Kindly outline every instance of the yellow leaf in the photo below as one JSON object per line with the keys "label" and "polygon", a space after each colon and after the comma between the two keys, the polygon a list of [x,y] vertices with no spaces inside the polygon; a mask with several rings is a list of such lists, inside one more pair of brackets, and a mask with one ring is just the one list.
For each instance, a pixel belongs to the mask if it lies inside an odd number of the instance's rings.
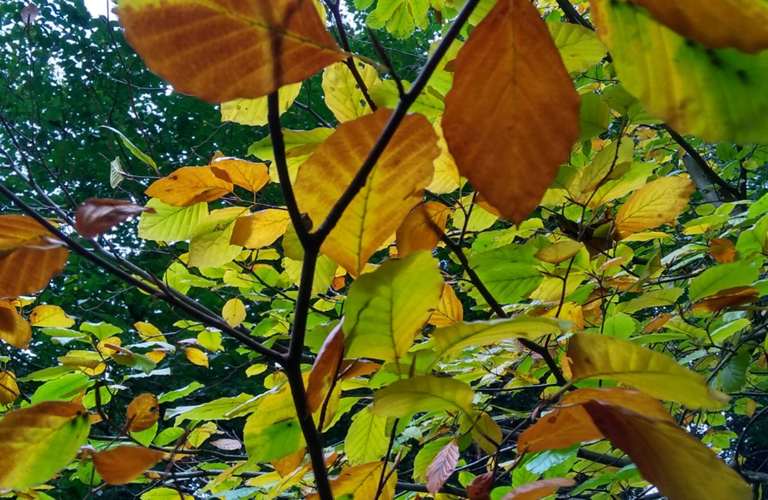
{"label": "yellow leaf", "polygon": [[78,450],[86,441],[90,427],[90,420],[86,409],[80,404],[57,401],[50,401],[6,413],[0,423],[0,488],[6,490],[25,490],[45,482],[74,459]]}
{"label": "yellow leaf", "polygon": [[396,232],[398,256],[403,258],[418,250],[433,251],[445,230],[448,217],[453,209],[439,202],[429,201],[417,206],[405,219]]}
{"label": "yellow leaf", "polygon": [[731,399],[726,395],[710,387],[700,375],[685,368],[669,357],[641,346],[633,342],[605,335],[579,333],[570,338],[567,354],[567,364],[574,380],[594,378],[613,380],[642,391],[659,399],[678,402],[692,409],[704,408],[717,410]]}
{"label": "yellow leaf", "polygon": [[221,174],[221,169],[217,172],[210,165],[200,167],[182,167],[170,175],[152,183],[145,192],[146,195],[158,199],[168,205],[176,207],[185,207],[204,202],[214,201],[229,193],[233,190],[233,185],[227,174]]}
{"label": "yellow leaf", "polygon": [[433,312],[428,321],[429,324],[436,326],[450,326],[463,320],[464,311],[463,310],[463,305],[457,296],[452,286],[445,284],[437,310]]}
{"label": "yellow leaf", "polygon": [[235,327],[239,326],[246,318],[246,312],[244,304],[240,299],[235,298],[227,301],[222,310],[222,315],[225,320],[230,326]]}
{"label": "yellow leaf", "polygon": [[20,393],[16,380],[15,373],[8,371],[0,371],[0,404],[4,405],[8,405],[14,402],[18,397]]}
{"label": "yellow leaf", "polygon": [[[197,337],[197,340],[200,345],[211,352],[215,352],[219,350],[223,350],[222,343],[222,337],[220,332],[214,330],[210,330],[206,329],[199,333]],[[237,326],[236,324],[231,326]]]}
{"label": "yellow leaf", "polygon": [[280,237],[284,235],[288,227],[291,222],[289,213],[285,210],[273,209],[266,209],[241,218],[236,219],[234,230],[230,242],[236,245],[251,249],[258,249],[268,247]]}
{"label": "yellow leaf", "polygon": [[198,349],[194,348],[188,348],[185,350],[185,354],[189,361],[196,365],[201,366],[208,368],[209,366],[208,356],[202,351]]}
{"label": "yellow leaf", "polygon": [[[343,468],[338,477],[331,480],[331,488],[335,498],[344,498],[352,500],[370,500],[375,499],[384,467],[389,465],[385,462],[376,462],[357,466]],[[378,500],[394,500],[397,472],[391,474],[384,486]],[[313,493],[307,496],[307,500],[319,500],[317,493]]]}
{"label": "yellow leaf", "polygon": [[149,352],[145,354],[148,358],[152,360],[155,364],[159,364],[165,358],[167,354],[164,351],[156,349],[154,350]]}
{"label": "yellow leaf", "polygon": [[656,228],[664,224],[675,224],[677,218],[687,206],[690,197],[696,188],[694,183],[689,179],[681,177],[663,177],[647,184],[637,191],[633,193],[621,207],[614,221],[614,229],[620,240],[643,230]]}
{"label": "yellow leaf", "polygon": [[558,264],[574,257],[584,247],[583,243],[571,240],[565,239],[539,249],[535,255],[535,258],[547,263]]}
{"label": "yellow leaf", "polygon": [[[213,173],[221,178],[228,178],[233,184],[255,193],[257,192],[269,182],[269,174],[266,165],[262,163],[255,163],[235,158],[225,157],[220,157],[213,160],[210,165]],[[225,174],[219,172],[224,170]]]}
{"label": "yellow leaf", "polygon": [[42,327],[55,327],[68,328],[75,324],[75,320],[67,315],[59,306],[51,305],[41,305],[34,308],[29,315],[30,324],[33,326]]}
{"label": "yellow leaf", "polygon": [[[461,172],[486,199],[507,218],[519,224],[530,215],[554,180],[560,166],[568,159],[572,146],[580,134],[579,116],[580,100],[547,27],[534,5],[527,0],[500,0],[474,30],[456,59],[454,84],[446,99],[446,108],[442,124],[449,147]],[[489,63],[489,54],[493,54],[493,64]]]}
{"label": "yellow leaf", "polygon": [[629,455],[644,478],[658,488],[662,496],[677,500],[749,500],[753,498],[751,489],[738,473],[729,467],[710,449],[672,422],[657,420],[632,411],[595,401],[586,403],[585,407],[597,427],[617,447]]}
{"label": "yellow leaf", "polygon": [[433,125],[438,138],[437,144],[440,150],[440,155],[434,160],[434,175],[432,181],[425,189],[436,194],[446,194],[451,193],[460,187],[461,180],[458,168],[455,161],[448,148],[442,127],[442,116],[435,120]]}
{"label": "yellow leaf", "polygon": [[190,242],[188,267],[217,267],[228,263],[238,256],[242,250],[241,246],[230,244],[236,220],[248,212],[248,208],[236,207],[229,207],[215,210],[202,220],[198,226],[195,233]]}
{"label": "yellow leaf", "polygon": [[63,356],[56,358],[63,366],[72,366],[90,369],[94,369],[103,363],[103,356],[99,353],[91,351],[79,350],[71,350]]}
{"label": "yellow leaf", "polygon": [[139,335],[143,340],[148,341],[152,341],[167,342],[167,340],[159,329],[150,323],[144,322],[137,322],[132,326],[138,331]]}
{"label": "yellow leaf", "polygon": [[132,432],[139,432],[151,428],[158,420],[160,411],[157,397],[150,393],[145,393],[138,396],[132,400],[127,409],[126,415],[128,424],[127,425],[128,430]]}
{"label": "yellow leaf", "polygon": [[118,8],[119,21],[125,30],[127,40],[142,57],[149,68],[173,85],[177,92],[191,94],[209,102],[224,102],[239,98],[256,98],[265,96],[285,85],[299,82],[311,76],[324,67],[345,58],[345,54],[335,43],[322,22],[313,2],[297,0],[254,0],[244,3],[233,3],[222,0],[174,0],[163,2],[155,0],[122,0]]}
{"label": "yellow leaf", "polygon": [[12,346],[21,349],[27,348],[31,339],[31,328],[28,322],[17,312],[15,307],[6,302],[0,303],[0,338]]}
{"label": "yellow leaf", "polygon": [[444,410],[460,410],[471,414],[474,396],[474,392],[468,384],[453,378],[439,377],[432,375],[421,375],[411,378],[398,380],[386,387],[377,391],[374,395],[374,401],[370,411],[375,414],[387,417],[404,417],[415,413]]}
{"label": "yellow leaf", "polygon": [[199,225],[208,214],[208,208],[207,203],[201,203],[182,208],[169,206],[156,199],[150,199],[146,206],[153,209],[155,213],[144,212],[139,223],[138,236],[145,239],[168,242],[188,240],[196,231]]}
{"label": "yellow leaf", "polygon": [[[323,73],[322,86],[324,93],[324,101],[327,107],[331,110],[338,121],[342,123],[373,113],[352,73],[344,62],[339,62],[327,67]],[[371,66],[360,61],[354,62],[367,89],[371,89],[381,81],[375,69]]]}
{"label": "yellow leaf", "polygon": [[119,446],[110,450],[98,452],[90,452],[95,468],[99,475],[107,484],[116,485],[128,484],[163,458],[163,453],[143,447],[133,446]]}
{"label": "yellow leaf", "polygon": [[[222,103],[221,108],[221,121],[224,122],[228,121],[238,123],[243,125],[260,126],[266,125],[268,121],[267,114],[267,98],[264,97],[256,99],[237,99]],[[279,107],[281,115],[289,109],[301,91],[302,83],[299,83],[287,85],[279,89]]]}
{"label": "yellow leaf", "polygon": [[[373,253],[393,234],[410,211],[422,198],[423,188],[431,181],[434,159],[440,154],[434,130],[424,116],[415,114],[406,116],[368,178],[365,185],[353,200],[322,246],[322,252],[347,269],[353,276],[357,276]],[[307,213],[315,229],[321,224],[358,171],[391,116],[391,110],[380,109],[374,113],[343,124],[325,141],[317,146],[313,155],[300,167],[295,186],[300,211]],[[401,167],[408,164],[407,170]]]}

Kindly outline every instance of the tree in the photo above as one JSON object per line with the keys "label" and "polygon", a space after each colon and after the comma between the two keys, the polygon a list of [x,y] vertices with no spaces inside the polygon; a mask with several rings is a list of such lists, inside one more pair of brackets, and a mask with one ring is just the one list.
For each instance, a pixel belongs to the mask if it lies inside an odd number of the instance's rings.
{"label": "tree", "polygon": [[[767,59],[763,1],[715,2],[695,10],[679,1],[394,0],[378,1],[250,0],[246,2],[121,0],[117,10],[123,33],[109,19],[89,20],[80,2],[5,8],[1,154],[5,162],[0,192],[14,207],[0,218],[0,337],[5,354],[0,379],[0,488],[26,498],[237,498],[383,499],[424,497],[481,499],[592,498],[748,499],[766,479],[763,439],[768,360],[763,302],[768,200],[763,187],[768,104],[761,86]],[[105,167],[95,174],[78,168],[101,154]],[[76,35],[61,36],[71,20],[81,25]],[[167,125],[188,114],[189,126]]]}

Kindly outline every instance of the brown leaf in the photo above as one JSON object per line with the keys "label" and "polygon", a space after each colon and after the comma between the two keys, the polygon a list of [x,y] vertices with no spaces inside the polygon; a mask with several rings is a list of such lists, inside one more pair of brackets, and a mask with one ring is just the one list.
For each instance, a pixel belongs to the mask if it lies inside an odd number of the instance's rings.
{"label": "brown leaf", "polygon": [[281,459],[273,461],[271,464],[282,478],[286,477],[297,469],[302,463],[307,451],[305,446],[300,449],[300,450]]}
{"label": "brown leaf", "polygon": [[421,250],[433,251],[437,245],[445,229],[448,217],[452,209],[444,204],[431,201],[419,205],[411,211],[397,230],[396,235],[396,241],[399,258],[404,258],[416,251]]}
{"label": "brown leaf", "polygon": [[453,439],[442,449],[437,454],[430,465],[427,471],[427,488],[430,493],[434,495],[440,490],[451,475],[455,470],[460,455],[457,440]]}
{"label": "brown leaf", "polygon": [[146,393],[138,396],[132,400],[127,409],[128,430],[132,432],[139,432],[151,428],[157,421],[159,417],[159,407],[157,397],[150,393]]}
{"label": "brown leaf", "polygon": [[340,323],[327,337],[316,358],[311,372],[309,376],[307,388],[307,407],[312,414],[320,408],[328,393],[331,383],[337,376],[344,351],[344,335]]}
{"label": "brown leaf", "polygon": [[538,500],[553,494],[560,488],[569,487],[576,485],[574,480],[570,478],[552,478],[532,482],[520,486],[514,489],[505,495],[501,500]]}
{"label": "brown leaf", "polygon": [[456,59],[454,85],[445,100],[445,112],[442,123],[446,139],[460,171],[494,208],[505,217],[519,224],[530,215],[554,180],[559,168],[569,157],[572,146],[580,134],[579,116],[580,100],[547,27],[534,5],[529,0],[499,0],[482,22],[476,27]]}
{"label": "brown leaf", "polygon": [[381,367],[381,365],[372,361],[357,359],[359,360],[344,361],[342,362],[339,376],[342,380],[347,380],[371,374],[377,372]]}
{"label": "brown leaf", "polygon": [[741,286],[723,290],[715,294],[705,298],[693,304],[692,309],[695,312],[717,312],[726,308],[756,302],[760,300],[758,288],[746,286]]}
{"label": "brown leaf", "polygon": [[19,349],[24,349],[28,347],[32,334],[30,325],[16,310],[15,306],[3,301],[0,305],[0,338],[9,344]]}
{"label": "brown leaf", "polygon": [[663,327],[673,316],[671,313],[661,313],[654,318],[643,328],[642,333],[651,333],[656,331]]}
{"label": "brown leaf", "polygon": [[90,238],[107,232],[119,224],[131,217],[146,211],[150,213],[154,213],[154,209],[138,206],[126,201],[106,199],[88,199],[76,209],[76,230],[83,237]]}
{"label": "brown leaf", "polygon": [[727,239],[716,238],[709,241],[709,253],[718,263],[729,263],[735,260],[737,253],[734,243]]}
{"label": "brown leaf", "polygon": [[469,497],[469,500],[490,500],[489,492],[493,485],[494,477],[494,472],[488,472],[474,478],[467,487],[467,493]]}
{"label": "brown leaf", "polygon": [[162,459],[164,453],[143,447],[133,446],[119,446],[106,451],[90,453],[97,472],[106,483],[113,485],[120,485],[129,483],[138,477],[145,471]]}
{"label": "brown leaf", "polygon": [[752,500],[752,490],[737,473],[720,460],[716,454],[699,441],[672,422],[658,420],[633,411],[596,401],[585,403],[585,408],[600,431],[617,447],[626,453],[633,460],[644,479],[654,484],[662,495],[674,500]]}
{"label": "brown leaf", "polygon": [[258,98],[274,92],[281,86],[302,81],[327,66],[346,57],[326,29],[312,1],[304,0],[252,0],[244,2],[179,0],[172,2],[129,1],[121,2],[118,8],[119,19],[128,41],[141,56],[149,68],[173,85],[177,92],[191,94],[209,102],[219,103],[241,98]]}
{"label": "brown leaf", "polygon": [[148,196],[156,198],[168,205],[179,207],[186,207],[197,203],[213,201],[233,191],[233,183],[227,177],[226,172],[220,169],[216,172],[220,175],[215,175],[213,170],[209,165],[200,167],[183,167],[178,169],[170,175],[152,183],[145,192]]}

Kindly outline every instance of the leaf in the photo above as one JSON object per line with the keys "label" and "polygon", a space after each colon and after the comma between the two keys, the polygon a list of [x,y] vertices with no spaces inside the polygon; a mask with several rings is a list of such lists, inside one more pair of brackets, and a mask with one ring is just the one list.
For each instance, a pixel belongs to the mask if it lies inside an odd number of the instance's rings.
{"label": "leaf", "polygon": [[185,494],[180,491],[179,490],[165,487],[160,487],[149,490],[141,495],[140,500],[195,500],[192,495]]}
{"label": "leaf", "polygon": [[768,47],[768,6],[764,2],[749,0],[720,0],[708,2],[700,8],[692,9],[685,1],[631,0],[631,2],[647,9],[655,20],[665,25],[685,37],[690,38],[707,47],[716,49],[727,48],[735,48],[742,52],[755,53]]}
{"label": "leaf", "polygon": [[120,485],[129,483],[138,477],[145,471],[162,459],[164,453],[143,447],[133,446],[119,446],[109,450],[90,453],[97,473],[107,484]]}
{"label": "leaf", "polygon": [[634,461],[643,477],[657,487],[662,495],[675,500],[748,500],[752,498],[751,489],[735,471],[723,463],[717,455],[699,441],[671,422],[652,419],[641,414],[597,402],[591,402],[584,405],[596,425],[614,445],[623,450]]}
{"label": "leaf", "polygon": [[469,497],[469,500],[487,500],[490,498],[488,495],[493,485],[495,472],[491,471],[480,475],[474,478],[467,486],[467,493]]}
{"label": "leaf", "polygon": [[607,55],[607,51],[596,35],[594,31],[579,25],[565,22],[547,23],[546,25],[561,56],[567,72],[585,72],[598,63]]}
{"label": "leaf", "polygon": [[202,367],[209,368],[209,363],[208,356],[202,351],[196,348],[185,348],[185,354],[188,360],[194,364]]}
{"label": "leaf", "polygon": [[434,120],[433,126],[438,137],[437,145],[440,150],[440,155],[434,160],[434,175],[432,180],[426,188],[426,190],[436,194],[447,194],[453,192],[460,187],[461,180],[457,165],[449,150],[441,124],[442,120],[442,114]]}
{"label": "leaf", "polygon": [[499,426],[488,413],[483,412],[478,417],[474,416],[470,417],[466,416],[467,421],[471,424],[471,436],[481,449],[490,455],[494,454],[498,451],[499,447],[503,440],[503,435]]}
{"label": "leaf", "polygon": [[126,173],[120,161],[120,157],[116,157],[115,159],[110,162],[110,185],[114,190],[120,185],[125,178]]}
{"label": "leaf", "polygon": [[275,209],[267,209],[236,219],[234,228],[230,242],[235,245],[252,249],[258,249],[267,247],[271,245],[279,238],[284,235],[291,222],[289,213],[285,210]]}
{"label": "leaf", "polygon": [[567,354],[567,363],[574,380],[593,378],[615,380],[628,386],[633,387],[659,399],[676,401],[692,409],[704,408],[711,409],[718,409],[730,399],[727,395],[709,387],[704,379],[697,373],[687,370],[665,355],[640,346],[630,341],[602,335],[579,333],[570,338]]}
{"label": "leaf", "polygon": [[[370,500],[376,497],[383,469],[387,464],[383,462],[376,462],[342,469],[338,477],[331,480],[331,487],[334,498],[354,500]],[[386,482],[378,499],[382,500],[393,500],[397,478],[397,474],[393,473]],[[313,493],[307,496],[307,500],[319,500],[317,493]]]}
{"label": "leaf", "polygon": [[600,401],[643,413],[654,419],[674,421],[668,411],[657,399],[634,390],[614,387],[610,388],[579,389],[565,395],[558,406],[551,412],[541,417],[535,424],[524,431],[518,438],[518,449],[530,453],[569,447],[576,444],[603,438],[603,433],[595,426],[583,405],[590,401]]}
{"label": "leaf", "polygon": [[16,310],[12,305],[5,303],[0,303],[0,338],[12,346],[21,349],[26,349],[30,343],[32,332],[29,324]]}
{"label": "leaf", "polygon": [[695,184],[689,179],[678,177],[663,177],[647,184],[631,195],[621,207],[614,221],[614,229],[620,240],[644,230],[657,228],[663,224],[675,225],[676,219],[687,206],[691,195],[696,189]]}
{"label": "leaf", "polygon": [[584,246],[581,242],[565,239],[539,249],[535,255],[535,258],[547,263],[556,264],[569,260],[577,254]]}
{"label": "leaf", "polygon": [[459,449],[457,439],[452,439],[444,448],[439,451],[430,465],[427,471],[427,490],[433,495],[437,494],[454,471],[458,463],[459,457]]}
{"label": "leaf", "polygon": [[185,208],[173,207],[155,199],[150,199],[145,207],[155,210],[152,212],[144,212],[141,217],[137,233],[140,238],[156,241],[172,242],[188,240],[196,232],[199,225],[208,215],[207,203],[199,203]]}
{"label": "leaf", "polygon": [[730,307],[757,302],[760,300],[760,290],[756,288],[742,286],[740,287],[728,288],[693,304],[692,309],[695,312],[717,312]]}
{"label": "leaf", "polygon": [[443,281],[435,259],[427,252],[419,251],[402,260],[390,260],[381,265],[375,272],[363,275],[350,286],[345,307],[345,318],[342,326],[346,337],[346,356],[350,358],[364,357],[392,361],[402,358],[411,346],[416,336],[429,318],[433,309],[437,306],[443,286]]}
{"label": "leaf", "polygon": [[[638,98],[647,112],[654,117],[661,118],[679,133],[693,134],[706,141],[715,142],[723,140],[739,143],[764,142],[768,136],[768,96],[763,92],[762,77],[768,69],[768,53],[764,52],[754,55],[747,55],[732,49],[712,50],[678,34],[654,20],[650,13],[633,3],[591,0],[591,17],[596,25],[598,35],[611,53],[618,77],[629,94]],[[706,24],[701,29],[710,30],[711,26]]]}
{"label": "leaf", "polygon": [[211,352],[215,352],[219,350],[224,350],[222,346],[222,337],[220,331],[208,330],[206,329],[199,333],[197,337],[197,340],[200,345]]}
{"label": "leaf", "polygon": [[67,315],[61,307],[53,305],[41,305],[36,307],[30,312],[29,317],[30,325],[38,327],[54,327],[69,328],[75,324],[75,320]]}
{"label": "leaf", "polygon": [[[355,197],[325,241],[320,250],[356,277],[374,252],[395,232],[412,208],[421,200],[424,187],[430,183],[433,170],[433,161],[438,155],[437,138],[430,123],[422,115],[408,115],[404,119],[369,176],[365,185]],[[314,154],[301,165],[294,187],[300,210],[307,213],[315,229],[320,225],[356,174],[391,116],[391,110],[380,109],[374,113],[340,125],[330,137],[316,148]]]}
{"label": "leaf", "polygon": [[364,408],[354,418],[344,441],[344,451],[352,466],[380,460],[386,455],[389,439],[386,426],[388,418],[371,413],[370,408]]}
{"label": "leaf", "polygon": [[470,347],[494,344],[507,339],[520,338],[532,340],[547,335],[560,333],[567,330],[568,322],[560,321],[556,319],[540,317],[535,318],[524,315],[519,315],[513,318],[458,323],[454,325],[436,329],[432,334],[435,341],[435,352],[440,356]]}
{"label": "leaf", "polygon": [[16,381],[16,377],[14,373],[9,371],[0,371],[0,404],[5,405],[10,405],[17,399],[20,394],[20,390]]}
{"label": "leaf", "polygon": [[453,209],[437,202],[429,201],[417,206],[405,219],[396,232],[398,256],[405,257],[416,251],[421,250],[433,251],[437,245],[445,229],[448,217]]}
{"label": "leaf", "polygon": [[224,102],[239,98],[257,98],[272,93],[282,86],[302,81],[334,62],[344,59],[345,55],[326,30],[312,2],[295,0],[255,0],[246,4],[233,4],[219,0],[204,2],[197,0],[179,0],[168,4],[151,0],[125,0],[118,7],[119,20],[126,33],[126,38],[150,69],[172,84],[178,92],[191,94],[209,102]]}
{"label": "leaf", "polygon": [[68,251],[47,229],[30,217],[17,215],[1,215],[0,220],[0,297],[16,297],[35,293],[46,287],[51,279],[62,271],[68,257]]}
{"label": "leaf", "polygon": [[470,413],[472,408],[474,393],[469,385],[456,379],[426,375],[422,375],[411,378],[398,380],[375,393],[373,405],[371,411],[377,415],[389,417],[403,417],[421,412],[445,410],[459,410]]}
{"label": "leaf", "polygon": [[501,500],[538,500],[549,496],[555,493],[558,489],[575,486],[576,482],[570,478],[551,478],[536,481],[519,486],[505,495]]}
{"label": "leaf", "polygon": [[[503,0],[497,2],[493,9],[474,30],[456,59],[454,84],[446,99],[446,109],[442,124],[449,147],[461,172],[492,206],[517,224],[527,218],[539,203],[546,190],[555,179],[559,166],[567,160],[572,146],[579,136],[579,117],[580,101],[547,28],[535,7],[526,0]],[[478,87],[478,75],[482,75],[482,86]],[[493,64],[489,64],[489,54],[493,54]]]}
{"label": "leaf", "polygon": [[106,199],[98,199],[92,198],[87,200],[76,209],[76,230],[82,237],[91,238],[105,233],[131,217],[146,211],[152,211],[152,209],[136,205],[125,201]]}
{"label": "leaf", "polygon": [[579,193],[589,193],[597,189],[612,177],[611,174],[619,170],[619,166],[632,161],[634,152],[634,143],[631,138],[622,136],[621,139],[610,143],[598,152],[591,163],[581,170],[578,186]]}
{"label": "leaf", "polygon": [[695,302],[706,297],[712,296],[721,291],[737,287],[752,285],[759,277],[759,270],[757,266],[752,263],[741,261],[728,264],[720,265],[709,268],[691,280],[688,292],[690,301]]}
{"label": "leaf", "polygon": [[429,324],[436,326],[450,326],[462,321],[464,314],[463,305],[457,296],[452,286],[445,283],[438,308],[433,312],[428,321]]}
{"label": "leaf", "polygon": [[142,340],[147,341],[167,342],[167,340],[160,330],[156,327],[150,323],[144,322],[136,322],[133,326],[137,331]]}
{"label": "leaf", "polygon": [[269,182],[269,174],[266,165],[262,163],[255,163],[236,158],[226,157],[217,157],[210,164],[211,170],[219,179],[227,180],[236,185],[254,193],[257,192]]}
{"label": "leaf", "polygon": [[[267,97],[263,97],[255,99],[237,99],[230,101],[221,103],[221,122],[234,122],[242,125],[257,126],[261,126],[266,125],[268,121],[267,112]],[[279,108],[281,116],[290,108],[301,91],[302,82],[287,85],[279,89]]]}
{"label": "leaf", "polygon": [[719,263],[730,263],[735,260],[737,253],[734,243],[727,239],[716,238],[709,241],[709,254]]}
{"label": "leaf", "polygon": [[86,441],[90,427],[90,417],[82,405],[73,403],[49,401],[6,413],[0,423],[0,489],[26,490],[45,482],[74,459],[78,450]]}
{"label": "leaf", "polygon": [[145,192],[146,195],[158,199],[166,204],[177,207],[187,207],[198,203],[214,201],[233,191],[233,183],[222,175],[217,176],[213,168],[208,166],[200,167],[183,167],[178,169],[171,174],[152,183]]}
{"label": "leaf", "polygon": [[[322,86],[324,93],[324,102],[341,124],[372,113],[371,109],[353,75],[345,62],[339,62],[325,68],[322,80]],[[371,89],[381,82],[375,69],[371,66],[360,61],[353,61],[367,89]]]}
{"label": "leaf", "polygon": [[337,376],[344,353],[344,335],[339,325],[328,336],[318,353],[309,376],[307,387],[307,405],[309,410],[313,413],[318,410],[326,399],[330,386]]}
{"label": "leaf", "polygon": [[158,421],[160,411],[157,397],[150,393],[144,393],[133,399],[129,405],[126,412],[126,416],[128,423],[128,430],[132,432],[140,432],[150,428]]}
{"label": "leaf", "polygon": [[[118,136],[125,147],[139,160],[152,168],[155,172],[159,171],[155,162],[151,157],[147,155],[132,143],[123,133],[116,129],[105,125],[100,126],[111,131]],[[118,165],[119,167],[119,158],[116,158]],[[113,185],[114,189],[117,186]]]}
{"label": "leaf", "polygon": [[228,263],[238,256],[242,250],[241,246],[230,244],[235,226],[235,220],[249,212],[247,208],[235,206],[216,210],[212,212],[200,222],[190,242],[188,267],[217,267]]}
{"label": "leaf", "polygon": [[234,328],[240,325],[246,319],[246,313],[245,306],[240,299],[235,298],[227,301],[222,309],[222,316],[229,325]]}

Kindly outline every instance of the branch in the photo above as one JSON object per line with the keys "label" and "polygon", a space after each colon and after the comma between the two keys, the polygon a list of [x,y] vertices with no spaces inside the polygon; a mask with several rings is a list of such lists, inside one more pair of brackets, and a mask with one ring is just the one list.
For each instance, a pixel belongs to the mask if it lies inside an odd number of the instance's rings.
{"label": "branch", "polygon": [[563,11],[568,22],[573,24],[577,24],[594,31],[594,26],[581,15],[570,2],[569,0],[557,0],[558,4]]}

